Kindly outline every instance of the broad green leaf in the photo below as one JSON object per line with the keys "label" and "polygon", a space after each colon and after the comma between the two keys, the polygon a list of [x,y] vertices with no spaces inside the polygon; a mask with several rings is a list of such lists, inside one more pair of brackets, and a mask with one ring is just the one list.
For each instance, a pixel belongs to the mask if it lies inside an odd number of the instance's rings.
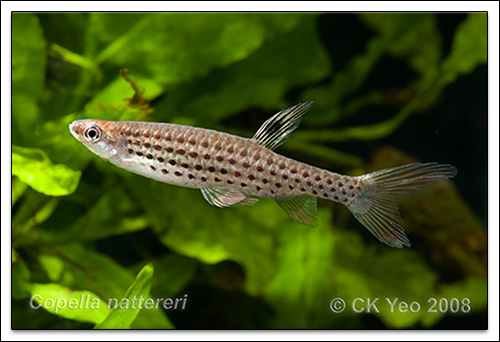
{"label": "broad green leaf", "polygon": [[30,290],[29,285],[30,276],[30,272],[26,265],[24,261],[14,249],[12,249],[12,269],[11,273],[12,277],[12,284],[11,282],[12,290],[12,299],[21,299],[29,297]]}
{"label": "broad green leaf", "polygon": [[[124,298],[127,289],[134,281],[134,277],[132,273],[106,255],[97,252],[91,249],[86,248],[82,245],[77,243],[73,243],[57,247],[55,255],[64,263],[64,267],[59,276],[59,283],[63,286],[69,287],[75,289],[87,290],[99,294],[106,306],[111,303],[115,299],[119,301]],[[143,310],[137,320],[141,322],[134,322],[134,328],[146,329],[157,328],[171,328],[172,324],[161,310]]]}
{"label": "broad green leaf", "polygon": [[89,291],[80,291],[76,290],[56,284],[39,284],[35,283],[30,286],[31,293],[30,304],[34,310],[44,309],[51,313],[68,319],[99,324],[107,317],[110,311],[107,307],[106,303],[98,296]]}
{"label": "broad green leaf", "polygon": [[35,190],[49,196],[62,196],[70,194],[76,190],[81,174],[79,171],[75,171],[62,164],[53,165],[43,150],[31,148],[24,148],[17,146],[12,146],[12,174],[16,176]]}
{"label": "broad green leaf", "polygon": [[116,305],[111,312],[103,322],[96,326],[97,329],[128,329],[146,303],[144,302],[148,300],[149,291],[151,287],[151,280],[154,271],[152,266],[148,264],[139,272],[133,284],[128,289],[125,295],[122,299],[116,301]]}
{"label": "broad green leaf", "polygon": [[454,81],[457,76],[470,73],[479,65],[487,62],[487,13],[470,13],[465,21],[461,23],[454,35],[451,51],[449,55],[443,62],[443,73],[441,77],[442,86]]}
{"label": "broad green leaf", "polygon": [[266,41],[259,50],[247,58],[225,68],[216,69],[205,77],[195,82],[174,88],[164,103],[159,104],[155,116],[176,115],[171,121],[176,121],[185,117],[195,118],[195,122],[205,126],[211,122],[223,119],[240,111],[254,107],[260,107],[278,110],[287,105],[282,99],[288,91],[324,79],[330,73],[330,67],[326,51],[322,46],[317,34],[313,15],[304,15],[293,30],[276,35],[273,39]]}
{"label": "broad green leaf", "polygon": [[39,113],[37,102],[45,82],[45,71],[47,56],[45,51],[46,47],[46,43],[43,37],[43,32],[38,19],[34,14],[14,12],[12,15],[12,139],[15,144],[23,143],[25,144],[33,139],[33,131],[39,119]]}
{"label": "broad green leaf", "polygon": [[[115,65],[120,67],[125,66],[133,73],[139,73],[165,84],[174,84],[202,76],[214,68],[227,66],[239,60],[243,59],[261,46],[266,37],[266,24],[262,23],[258,14],[229,13],[150,13],[136,15],[136,20],[130,26],[132,14],[124,18],[126,29],[114,28],[105,32],[96,30],[92,39],[100,39],[101,35],[115,38],[96,58],[97,62]],[[110,29],[107,22],[111,17],[101,14],[93,14],[91,21],[96,23],[98,27]]]}

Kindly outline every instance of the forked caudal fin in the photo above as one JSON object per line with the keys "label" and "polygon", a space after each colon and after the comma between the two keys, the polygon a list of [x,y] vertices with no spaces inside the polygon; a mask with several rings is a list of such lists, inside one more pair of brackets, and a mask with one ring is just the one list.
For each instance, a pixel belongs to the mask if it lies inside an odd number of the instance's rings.
{"label": "forked caudal fin", "polygon": [[374,172],[358,177],[362,183],[359,200],[347,206],[357,220],[382,242],[392,247],[401,248],[405,246],[410,247],[410,242],[404,231],[398,206],[400,202],[414,192],[425,188],[433,182],[439,180],[443,180],[455,176],[457,172],[456,168],[450,165],[441,165],[437,163],[416,163]]}

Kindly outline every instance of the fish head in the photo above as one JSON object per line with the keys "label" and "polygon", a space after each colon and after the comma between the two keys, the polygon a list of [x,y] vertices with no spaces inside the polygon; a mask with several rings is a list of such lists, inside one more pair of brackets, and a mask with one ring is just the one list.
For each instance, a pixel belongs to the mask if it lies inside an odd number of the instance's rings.
{"label": "fish head", "polygon": [[123,153],[123,139],[119,133],[114,128],[116,122],[94,119],[87,119],[74,121],[69,125],[70,132],[73,136],[95,154],[105,159],[111,159],[119,157],[120,153]]}

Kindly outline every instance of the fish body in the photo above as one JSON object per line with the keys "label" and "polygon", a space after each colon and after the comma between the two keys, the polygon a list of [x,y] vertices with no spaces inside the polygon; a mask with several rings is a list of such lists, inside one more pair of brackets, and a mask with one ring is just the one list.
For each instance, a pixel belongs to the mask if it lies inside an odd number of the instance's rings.
{"label": "fish body", "polygon": [[315,226],[316,202],[317,197],[342,203],[348,207],[355,217],[381,241],[393,247],[411,246],[404,231],[398,209],[399,202],[413,191],[421,189],[436,180],[450,178],[457,173],[453,166],[434,163],[422,164],[418,163],[380,171],[356,177],[346,176],[306,164],[281,155],[273,151],[298,127],[304,114],[309,110],[311,103],[305,102],[281,111],[267,121],[251,139],[213,130],[166,123],[134,122],[117,122],[91,119],[74,121],[70,126],[71,133],[93,152],[119,167],[143,176],[174,185],[201,189],[204,198],[212,205],[223,207],[254,204],[258,199],[253,197],[272,197],[294,220],[311,226]]}

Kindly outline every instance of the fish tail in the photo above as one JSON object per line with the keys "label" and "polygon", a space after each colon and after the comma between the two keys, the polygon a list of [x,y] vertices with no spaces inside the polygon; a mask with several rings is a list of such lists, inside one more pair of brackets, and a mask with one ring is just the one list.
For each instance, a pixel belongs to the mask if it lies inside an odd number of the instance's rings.
{"label": "fish tail", "polygon": [[382,242],[393,247],[400,248],[404,246],[411,247],[410,242],[402,226],[402,221],[399,209],[399,203],[414,192],[425,188],[435,181],[442,180],[454,177],[457,172],[455,167],[447,164],[443,165],[436,163],[417,163],[373,172],[360,177],[360,190],[357,199],[347,206],[357,220]]}

